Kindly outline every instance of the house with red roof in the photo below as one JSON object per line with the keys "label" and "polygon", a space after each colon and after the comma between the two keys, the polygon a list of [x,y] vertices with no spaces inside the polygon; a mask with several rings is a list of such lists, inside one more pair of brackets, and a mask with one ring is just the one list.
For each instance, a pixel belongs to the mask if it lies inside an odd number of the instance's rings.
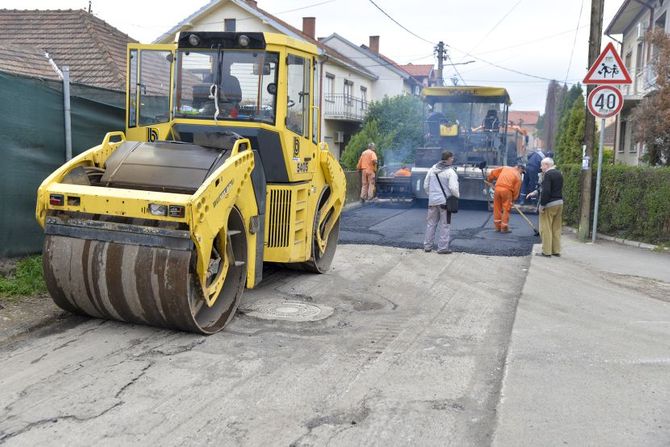
{"label": "house with red roof", "polygon": [[[4,171],[0,181],[3,198],[0,202],[0,257],[25,255],[38,252],[42,249],[43,232],[34,217],[36,191],[42,180],[66,160],[66,129],[70,130],[71,153],[75,155],[100,143],[108,131],[125,129],[126,46],[133,39],[84,10],[13,10],[1,9],[0,15],[0,130]],[[69,75],[69,98],[71,125],[66,127],[63,77],[66,71]]]}
{"label": "house with red roof", "polygon": [[437,72],[432,64],[414,64],[410,63],[405,65],[400,65],[400,67],[408,73],[415,79],[420,82],[423,87],[428,87],[438,85]]}
{"label": "house with red roof", "polygon": [[527,150],[533,150],[539,148],[545,149],[545,148],[540,138],[536,136],[537,132],[537,125],[540,115],[540,111],[526,111],[510,110],[508,116],[508,121],[513,125],[518,126],[526,131],[528,136],[528,142],[526,146]]}

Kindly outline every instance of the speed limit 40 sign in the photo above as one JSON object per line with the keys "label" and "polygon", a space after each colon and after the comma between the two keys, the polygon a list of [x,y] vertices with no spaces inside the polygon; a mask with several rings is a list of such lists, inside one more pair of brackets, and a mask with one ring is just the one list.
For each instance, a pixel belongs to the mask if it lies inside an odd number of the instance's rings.
{"label": "speed limit 40 sign", "polygon": [[623,97],[619,89],[615,87],[607,85],[601,85],[592,90],[588,97],[587,106],[593,116],[604,119],[615,115],[619,113],[623,106]]}

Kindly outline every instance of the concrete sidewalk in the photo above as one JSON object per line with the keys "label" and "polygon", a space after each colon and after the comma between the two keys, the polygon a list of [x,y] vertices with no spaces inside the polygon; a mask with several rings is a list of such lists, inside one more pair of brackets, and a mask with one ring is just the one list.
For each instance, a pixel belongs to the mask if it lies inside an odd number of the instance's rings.
{"label": "concrete sidewalk", "polygon": [[572,235],[565,235],[562,258],[533,256],[527,279],[519,303],[506,363],[506,369],[498,411],[498,421],[493,446],[621,445],[668,446],[670,442],[670,255],[606,242],[599,242],[595,245],[578,243]]}

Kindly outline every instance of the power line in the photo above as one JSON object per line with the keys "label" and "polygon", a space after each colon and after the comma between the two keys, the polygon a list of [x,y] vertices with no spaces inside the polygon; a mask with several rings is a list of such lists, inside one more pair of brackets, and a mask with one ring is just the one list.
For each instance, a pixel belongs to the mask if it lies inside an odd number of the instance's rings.
{"label": "power line", "polygon": [[466,85],[467,85],[466,81],[464,79],[456,67],[456,66],[450,56],[447,53],[447,59],[450,63],[455,72],[461,80],[465,86]]}
{"label": "power line", "polygon": [[[569,34],[573,32],[573,27],[571,29],[554,34],[541,37],[534,39],[531,41],[527,41],[505,47],[484,51],[477,53],[480,55],[498,52],[527,45],[531,45],[542,41],[551,39],[562,35]],[[585,24],[580,26],[576,29],[581,29],[586,27],[589,25]]]}
{"label": "power line", "polygon": [[502,66],[498,64],[489,61],[473,54],[467,52],[461,49],[451,46],[450,47],[466,55],[482,62],[489,65],[500,69],[518,74],[529,77],[549,81],[553,80],[552,79],[524,72],[514,69]]}
{"label": "power line", "polygon": [[566,72],[565,80],[564,83],[566,82],[569,75],[570,70],[576,44],[577,37],[583,9],[584,1],[582,0],[580,6],[579,14],[577,24],[577,28],[575,29],[575,33],[574,37],[573,44],[570,55],[568,66]]}
{"label": "power line", "polygon": [[518,0],[512,7],[485,35],[470,51],[474,51],[483,41],[485,41],[488,36],[504,21],[516,8],[523,0]]}
{"label": "power line", "polygon": [[428,40],[418,35],[407,28],[401,24],[375,3],[373,0],[369,0],[369,2],[373,5],[387,17],[396,24],[409,33],[415,37],[419,39],[432,45],[435,45],[435,43]]}
{"label": "power line", "polygon": [[338,0],[327,0],[323,1],[311,4],[305,6],[292,9],[288,10],[286,10],[274,13],[275,14],[283,14],[297,11],[307,9],[318,6],[330,3],[337,1]]}

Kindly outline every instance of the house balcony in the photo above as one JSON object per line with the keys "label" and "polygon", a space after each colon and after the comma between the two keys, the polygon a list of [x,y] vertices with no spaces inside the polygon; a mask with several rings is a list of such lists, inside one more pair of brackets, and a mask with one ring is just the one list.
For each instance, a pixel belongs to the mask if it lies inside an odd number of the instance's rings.
{"label": "house balcony", "polygon": [[651,63],[632,73],[633,77],[633,84],[622,86],[622,94],[624,95],[624,99],[640,99],[642,98],[657,88],[656,83],[656,72],[653,64]]}
{"label": "house balcony", "polygon": [[324,96],[323,109],[324,118],[330,120],[335,120],[357,122],[362,122],[367,114],[368,106],[368,102],[364,99],[342,94],[332,94]]}

